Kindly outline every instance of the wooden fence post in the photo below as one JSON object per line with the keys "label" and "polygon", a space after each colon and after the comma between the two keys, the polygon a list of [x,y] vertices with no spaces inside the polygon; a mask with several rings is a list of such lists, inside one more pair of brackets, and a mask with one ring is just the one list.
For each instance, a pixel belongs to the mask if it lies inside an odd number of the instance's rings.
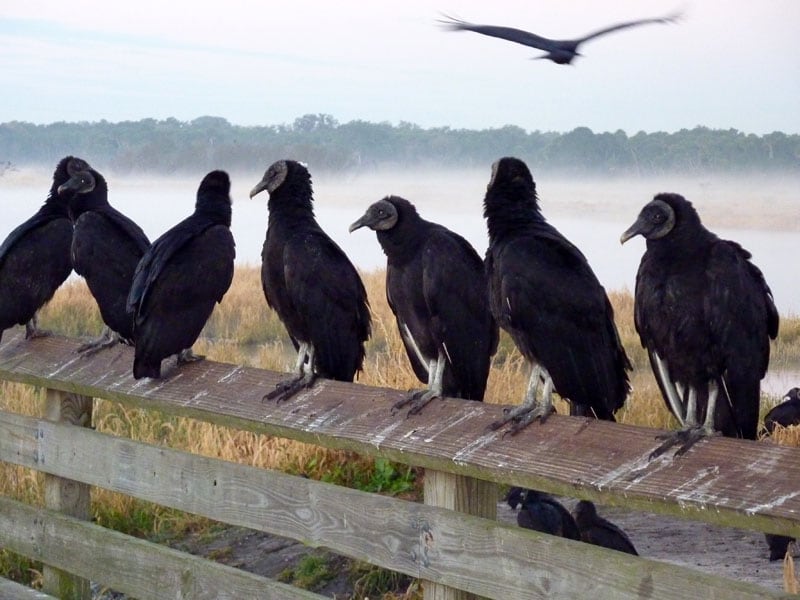
{"label": "wooden fence post", "polygon": [[[464,476],[433,470],[426,470],[424,476],[424,504],[435,506],[495,520],[497,511],[498,488],[495,483]],[[453,588],[425,580],[424,584],[424,600],[478,600],[478,596]]]}
{"label": "wooden fence post", "polygon": [[[76,481],[45,473],[44,488],[45,507],[67,515],[85,520],[90,519],[90,486]],[[46,396],[45,418],[51,421],[69,423],[78,426],[91,427],[93,402],[92,398],[51,389],[47,389]],[[90,584],[88,580],[58,569],[45,565],[43,572],[43,591],[64,600],[90,600],[91,596]],[[46,445],[48,441],[43,439],[41,444]]]}

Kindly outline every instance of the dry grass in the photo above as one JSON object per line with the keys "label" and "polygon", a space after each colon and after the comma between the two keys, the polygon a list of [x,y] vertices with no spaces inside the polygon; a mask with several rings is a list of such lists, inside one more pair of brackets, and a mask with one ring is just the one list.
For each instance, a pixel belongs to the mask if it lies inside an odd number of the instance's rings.
{"label": "dry grass", "polygon": [[[95,411],[95,425],[99,431],[156,444],[163,444],[200,454],[250,465],[304,474],[319,480],[336,470],[345,479],[359,469],[369,470],[373,462],[348,453],[327,450],[307,444],[234,430],[201,422],[99,401]],[[237,269],[233,284],[221,305],[216,309],[195,349],[211,359],[275,370],[288,370],[294,361],[294,354],[281,323],[267,307],[261,290],[259,269],[251,267]],[[373,315],[373,334],[367,346],[367,359],[359,379],[362,383],[405,390],[420,387],[406,357],[395,322],[385,298],[384,271],[363,273]],[[616,292],[609,294],[615,309],[621,338],[636,369],[632,376],[633,391],[625,408],[617,415],[620,422],[660,428],[674,427],[675,423],[661,399],[633,326],[633,299],[629,293]],[[40,316],[41,326],[69,336],[97,335],[102,328],[99,312],[84,283],[78,279],[62,287]],[[498,352],[493,360],[485,401],[493,403],[514,404],[520,402],[529,376],[526,364],[507,335],[503,334]],[[141,527],[152,527],[157,531],[166,524],[175,527],[176,512],[97,489],[94,499],[96,509],[110,521],[139,513],[152,514],[152,523],[143,522]],[[34,503],[40,502],[37,474],[0,463],[0,485],[4,493]],[[774,360],[781,365],[800,365],[800,319],[783,319],[781,336],[774,349]],[[26,386],[4,383],[0,407],[24,414],[39,414],[42,394]],[[775,439],[800,446],[800,428],[795,431],[776,433]],[[557,403],[558,412],[566,412],[565,405]]]}
{"label": "dry grass", "polygon": [[795,571],[793,558],[791,552],[788,551],[784,559],[783,568],[784,588],[787,593],[798,595],[800,592],[800,581],[798,581]]}

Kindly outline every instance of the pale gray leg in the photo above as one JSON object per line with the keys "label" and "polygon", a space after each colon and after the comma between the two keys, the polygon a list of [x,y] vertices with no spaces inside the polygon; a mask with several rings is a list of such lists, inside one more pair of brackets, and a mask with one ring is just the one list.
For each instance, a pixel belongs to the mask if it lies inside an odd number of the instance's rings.
{"label": "pale gray leg", "polygon": [[657,439],[665,441],[651,453],[650,458],[654,458],[662,454],[671,447],[681,445],[673,456],[679,456],[685,453],[699,440],[716,435],[715,425],[715,408],[719,391],[717,383],[712,381],[708,385],[708,394],[706,412],[702,426],[700,425],[697,413],[697,392],[692,386],[687,389],[687,404],[686,417],[683,427],[678,431],[668,434],[657,436]]}
{"label": "pale gray leg", "polygon": [[26,331],[25,336],[26,339],[30,339],[38,337],[45,337],[51,335],[49,331],[38,329],[38,318],[37,314],[33,314],[35,315],[26,323],[25,328]]}
{"label": "pale gray leg", "polygon": [[[514,408],[506,410],[503,418],[492,423],[489,427],[493,430],[498,429],[510,421],[514,423],[509,431],[512,435],[517,433],[538,418],[543,424],[553,411],[552,400],[552,394],[554,387],[552,379],[547,370],[541,365],[533,365],[523,404]],[[541,402],[537,402],[537,392],[540,379],[544,382]]]}
{"label": "pale gray leg", "polygon": [[392,410],[397,410],[409,404],[412,404],[407,416],[419,413],[431,400],[442,397],[443,383],[443,375],[447,361],[444,353],[441,349],[436,360],[431,360],[428,367],[428,389],[415,391],[409,394],[404,398],[400,400],[393,405]]}
{"label": "pale gray leg", "polygon": [[93,355],[99,351],[116,345],[122,341],[119,335],[111,331],[109,327],[105,327],[101,335],[80,346],[76,351],[87,356]]}
{"label": "pale gray leg", "polygon": [[192,348],[187,348],[178,353],[177,358],[177,364],[179,365],[200,361],[205,359],[205,355],[198,355],[194,354]]}
{"label": "pale gray leg", "polygon": [[317,377],[314,366],[314,348],[310,343],[300,342],[298,350],[298,356],[295,370],[296,376],[278,383],[276,389],[264,395],[263,400],[269,400],[275,399],[278,402],[287,400],[302,390],[312,386]]}

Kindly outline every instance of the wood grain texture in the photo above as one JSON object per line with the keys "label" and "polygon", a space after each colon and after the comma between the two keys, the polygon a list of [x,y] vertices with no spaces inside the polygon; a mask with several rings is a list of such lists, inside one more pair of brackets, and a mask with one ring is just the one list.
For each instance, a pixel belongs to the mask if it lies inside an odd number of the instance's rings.
{"label": "wood grain texture", "polygon": [[[47,508],[84,520],[90,520],[90,486],[84,483],[50,474],[46,474],[44,480],[44,501]],[[65,424],[72,427],[91,427],[93,398],[51,389],[46,389],[45,414],[49,421]],[[43,570],[43,591],[65,600],[91,600],[90,582],[69,572],[45,564]]]}
{"label": "wood grain texture", "polygon": [[47,594],[24,585],[22,585],[4,578],[0,578],[0,600],[59,600],[55,597]]}
{"label": "wood grain texture", "polygon": [[650,462],[649,454],[657,445],[656,430],[573,417],[552,416],[545,425],[534,424],[515,436],[503,436],[503,432],[486,432],[486,426],[501,415],[502,406],[448,399],[431,403],[422,414],[410,418],[391,414],[390,407],[404,392],[325,380],[285,403],[262,402],[262,395],[283,378],[284,374],[207,360],[175,368],[174,358],[164,362],[163,380],[134,380],[131,373],[133,350],[121,345],[88,358],[75,353],[79,341],[55,336],[26,340],[19,334],[0,343],[0,378],[103,398],[244,429],[382,457],[407,464],[599,502],[730,526],[800,537],[800,449],[720,437],[699,443],[686,455],[675,460],[668,454]]}
{"label": "wood grain texture", "polygon": [[[424,501],[426,505],[439,507],[485,518],[495,520],[497,515],[497,507],[498,491],[497,484],[464,476],[429,469],[425,471],[424,484]],[[424,600],[478,600],[479,597],[467,592],[432,582],[426,581],[424,585]],[[428,542],[423,538],[423,543]]]}
{"label": "wood grain texture", "polygon": [[[219,520],[296,539],[422,579],[489,598],[513,600],[528,598],[672,599],[739,598],[768,598],[781,597],[760,587],[711,576],[680,567],[615,552],[440,508],[353,490],[285,474],[190,454],[100,433],[0,411],[0,460],[57,474]],[[4,527],[0,516],[0,546],[14,546],[34,537],[27,530],[14,527],[13,515]],[[97,580],[115,586],[98,575]],[[81,563],[74,569],[82,575]]]}
{"label": "wood grain texture", "polygon": [[281,598],[301,600],[323,600],[322,596],[224,565],[126,535],[46,509],[34,507],[0,496],[0,539],[4,545],[16,552],[75,572],[88,579],[100,581],[114,589],[142,600],[172,598],[178,600],[240,600],[244,598]]}

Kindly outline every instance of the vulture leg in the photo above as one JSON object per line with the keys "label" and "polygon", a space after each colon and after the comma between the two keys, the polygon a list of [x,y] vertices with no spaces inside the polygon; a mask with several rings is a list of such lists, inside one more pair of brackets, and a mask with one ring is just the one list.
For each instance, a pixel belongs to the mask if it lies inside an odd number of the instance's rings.
{"label": "vulture leg", "polygon": [[105,327],[102,334],[97,338],[93,339],[86,343],[78,347],[77,352],[82,353],[87,356],[91,356],[101,350],[113,346],[122,341],[120,337],[109,328]]}
{"label": "vulture leg", "polygon": [[[509,432],[514,435],[538,418],[543,423],[553,411],[552,400],[552,394],[554,387],[552,379],[546,369],[537,363],[532,370],[523,404],[515,408],[506,410],[503,418],[490,424],[490,429],[496,430],[509,422],[514,422]],[[544,382],[541,402],[536,402],[537,391],[540,380]]]}
{"label": "vulture leg", "polygon": [[188,348],[183,350],[178,354],[177,359],[177,364],[181,365],[187,363],[200,361],[205,359],[205,355],[198,355],[194,354],[191,348]]}
{"label": "vulture leg", "polygon": [[697,397],[696,390],[689,386],[688,395],[686,417],[684,425],[681,430],[656,437],[665,441],[651,453],[650,458],[654,458],[662,454],[671,447],[681,445],[673,456],[680,456],[687,452],[695,443],[704,438],[711,437],[717,434],[714,424],[715,407],[719,390],[715,381],[709,383],[706,413],[702,426],[697,416]]}
{"label": "vulture leg", "polygon": [[314,367],[314,349],[312,345],[305,342],[301,342],[298,351],[298,358],[295,369],[296,376],[278,383],[276,389],[264,395],[263,400],[269,400],[275,399],[278,402],[287,400],[302,390],[312,386],[317,377]]}
{"label": "vulture leg", "polygon": [[39,329],[37,316],[35,313],[34,316],[26,323],[25,327],[26,331],[25,336],[26,339],[30,339],[38,337],[45,337],[50,335],[49,331]]}
{"label": "vulture leg", "polygon": [[393,405],[392,410],[396,410],[410,403],[411,407],[407,416],[419,413],[431,400],[442,397],[443,381],[443,377],[446,361],[443,352],[439,350],[437,360],[431,360],[428,368],[429,378],[428,390],[420,390],[413,392]]}

